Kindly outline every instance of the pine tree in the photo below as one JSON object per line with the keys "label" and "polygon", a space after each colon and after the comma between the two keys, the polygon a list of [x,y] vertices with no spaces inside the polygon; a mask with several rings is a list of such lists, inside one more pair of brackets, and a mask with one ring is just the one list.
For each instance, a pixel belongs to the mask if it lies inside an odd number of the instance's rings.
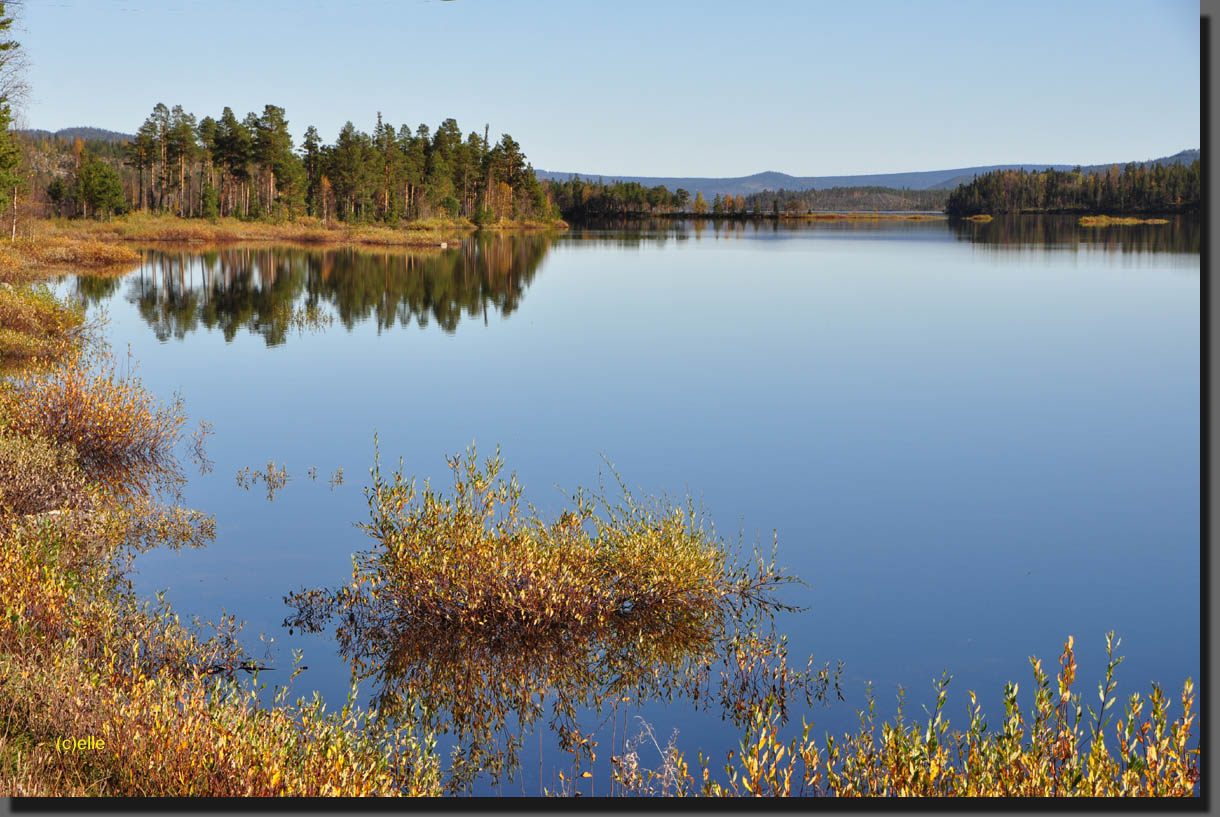
{"label": "pine tree", "polygon": [[21,151],[10,129],[12,116],[8,101],[0,102],[0,212],[14,205],[21,181],[20,169],[21,161]]}
{"label": "pine tree", "polygon": [[9,39],[8,35],[14,21],[12,17],[6,14],[5,4],[0,1],[0,211],[13,208],[13,233],[15,238],[16,224],[16,199],[22,180],[20,172],[21,151],[10,128],[12,123],[12,98],[18,95],[24,87],[24,80],[20,70],[21,64],[20,46],[17,42]]}

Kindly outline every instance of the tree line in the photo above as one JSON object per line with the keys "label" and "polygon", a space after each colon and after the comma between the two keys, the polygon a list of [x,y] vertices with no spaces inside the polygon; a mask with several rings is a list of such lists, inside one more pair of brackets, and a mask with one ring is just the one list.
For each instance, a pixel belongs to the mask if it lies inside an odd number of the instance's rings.
{"label": "tree line", "polygon": [[1078,167],[1070,171],[1047,171],[1001,170],[981,175],[954,190],[949,196],[945,206],[946,212],[954,216],[1026,212],[1067,213],[1172,213],[1196,210],[1200,207],[1202,185],[1200,161],[1196,160],[1189,165],[1174,163],[1164,165],[1131,163],[1120,169],[1116,164],[1101,173],[1085,173]]}
{"label": "tree line", "polygon": [[793,214],[824,210],[942,210],[949,194],[944,190],[911,190],[875,186],[839,187],[824,190],[780,191],[767,190],[747,195],[715,194],[710,203],[700,190],[693,194],[682,188],[672,191],[665,186],[646,187],[637,182],[590,180],[575,176],[567,180],[543,182],[545,187],[565,219],[576,221],[591,219],[679,214],[725,216]]}
{"label": "tree line", "polygon": [[684,187],[671,191],[664,185],[646,187],[638,182],[617,181],[606,183],[600,179],[595,181],[574,176],[566,181],[552,180],[544,183],[550,196],[565,219],[576,221],[595,219],[685,214],[704,215],[723,215],[746,214],[749,210],[746,197],[740,195],[716,194],[709,203],[701,191],[696,191],[693,196]]}
{"label": "tree line", "polygon": [[949,194],[947,190],[916,190],[878,186],[837,186],[826,189],[763,191],[746,196],[746,206],[751,211],[793,214],[827,211],[919,210],[942,211]]}
{"label": "tree line", "polygon": [[517,142],[508,133],[491,143],[488,127],[464,135],[454,118],[446,119],[433,131],[426,125],[393,127],[379,114],[371,134],[347,121],[332,144],[324,144],[315,126],[308,127],[298,148],[290,132],[285,110],[271,104],[240,119],[226,106],[218,117],[198,118],[181,107],[157,104],[131,140],[121,144],[40,138],[30,146],[47,181],[44,189],[53,211],[58,215],[103,217],[126,210],[165,212],[185,217],[220,217],[291,219],[304,215],[350,222],[392,222],[440,217],[466,217],[480,224],[504,218],[549,220],[559,215]]}
{"label": "tree line", "polygon": [[670,190],[664,185],[648,188],[637,182],[615,181],[607,184],[601,180],[593,181],[574,176],[566,181],[551,180],[545,183],[549,194],[566,220],[583,220],[619,216],[663,214],[684,212],[691,201],[691,194],[684,189]]}

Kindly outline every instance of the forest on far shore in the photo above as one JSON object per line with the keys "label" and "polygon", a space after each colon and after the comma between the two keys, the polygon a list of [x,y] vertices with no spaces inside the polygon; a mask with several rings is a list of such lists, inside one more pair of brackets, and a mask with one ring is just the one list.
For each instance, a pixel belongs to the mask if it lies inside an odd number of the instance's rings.
{"label": "forest on far shore", "polygon": [[956,188],[948,197],[944,210],[951,216],[1015,213],[1086,213],[1095,214],[1148,213],[1167,214],[1199,210],[1202,197],[1201,163],[1197,160],[1188,165],[1179,163],[1159,164],[1128,163],[1122,170],[1115,164],[1103,172],[1087,173],[1080,170],[1029,172],[1021,170],[1006,170],[990,172]]}
{"label": "forest on far shore", "polygon": [[168,212],[184,217],[293,220],[302,215],[359,223],[465,217],[479,224],[499,220],[551,220],[558,217],[518,143],[507,133],[492,143],[488,127],[464,135],[454,119],[445,119],[433,132],[427,125],[394,127],[378,115],[371,134],[357,129],[349,120],[332,144],[323,143],[315,127],[307,127],[299,148],[293,143],[284,109],[271,104],[240,119],[226,106],[218,117],[197,117],[178,106],[157,105],[130,141],[70,139],[39,134],[22,137],[31,196],[45,204],[46,215],[106,217],[128,211]]}
{"label": "forest on far shore", "polygon": [[659,216],[775,217],[827,211],[852,212],[895,211],[945,212],[951,216],[1016,213],[1168,214],[1198,210],[1202,198],[1201,163],[1151,162],[1061,171],[998,170],[982,174],[952,190],[918,190],[870,186],[771,191],[705,198],[701,191],[596,179],[539,180],[518,143],[507,133],[492,143],[488,126],[464,135],[454,119],[446,119],[433,131],[426,125],[393,127],[378,112],[372,132],[359,131],[349,120],[332,144],[323,143],[315,127],[307,127],[300,146],[294,144],[284,109],[270,105],[239,120],[228,106],[216,119],[157,104],[132,139],[108,132],[83,129],[69,138],[39,130],[16,134],[23,156],[15,189],[31,215],[106,218],[129,211],[148,211],[211,219],[223,216],[262,221],[294,221],[302,216],[359,224],[465,218],[475,223],[572,221]]}

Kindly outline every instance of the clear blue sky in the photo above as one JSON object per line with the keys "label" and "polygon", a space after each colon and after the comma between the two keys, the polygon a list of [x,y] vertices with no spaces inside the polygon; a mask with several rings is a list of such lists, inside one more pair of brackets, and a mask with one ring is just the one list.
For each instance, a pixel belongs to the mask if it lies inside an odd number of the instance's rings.
{"label": "clear blue sky", "polygon": [[269,103],[284,107],[296,142],[310,123],[330,142],[347,119],[369,131],[379,110],[390,123],[434,126],[453,116],[463,129],[512,134],[536,168],[614,175],[737,176],[769,169],[804,175],[914,171],[1009,162],[1084,164],[1150,158],[1200,146],[1199,5],[1185,0],[1018,2],[818,2],[814,0],[513,0],[26,0],[18,35],[32,62],[26,126],[52,129],[82,124],[133,133],[158,101],[216,117],[226,104],[240,117]]}

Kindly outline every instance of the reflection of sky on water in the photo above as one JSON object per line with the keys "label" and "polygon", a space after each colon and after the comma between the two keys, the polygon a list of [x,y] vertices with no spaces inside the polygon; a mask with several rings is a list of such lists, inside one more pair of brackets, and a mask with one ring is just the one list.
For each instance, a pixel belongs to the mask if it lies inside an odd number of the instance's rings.
{"label": "reflection of sky on water", "polygon": [[[123,293],[107,299],[115,348],[130,346],[144,380],[158,395],[181,391],[193,416],[212,422],[215,471],[190,483],[187,500],[217,515],[218,540],[203,551],[149,554],[138,561],[140,589],[167,588],[179,612],[217,615],[223,606],[284,645],[304,648],[310,669],[299,680],[341,703],[347,677],[325,638],[282,632],[283,595],[304,586],[332,585],[350,573],[349,553],[369,544],[352,525],[367,515],[362,492],[377,430],[384,459],[405,458],[407,471],[444,480],[444,458],[475,440],[488,451],[497,443],[538,507],[555,511],[569,490],[596,482],[603,452],[633,489],[695,495],[730,540],[779,537],[780,558],[810,585],[788,594],[809,610],[782,620],[796,656],[846,661],[850,704],[812,713],[821,730],[852,728],[864,680],[872,680],[883,712],[902,683],[916,715],[942,668],[954,675],[949,714],[963,711],[966,689],[975,689],[994,723],[1004,680],[1029,685],[1028,655],[1053,661],[1068,633],[1076,636],[1084,695],[1104,670],[1104,633],[1113,627],[1123,639],[1120,692],[1145,691],[1151,678],[1174,690],[1199,671],[1199,256],[1115,250],[1094,243],[1065,249],[975,244],[939,223],[869,229],[725,230],[657,241],[577,232],[538,256],[513,311],[461,319],[454,332],[361,322],[317,332],[292,332],[271,348],[258,333],[198,330],[162,344]],[[679,727],[681,748],[721,756],[739,737],[726,723],[660,705],[645,711],[660,736]],[[286,465],[293,479],[274,502],[234,484],[236,470],[273,460]],[[331,491],[324,475],[344,466],[346,484]]]}

